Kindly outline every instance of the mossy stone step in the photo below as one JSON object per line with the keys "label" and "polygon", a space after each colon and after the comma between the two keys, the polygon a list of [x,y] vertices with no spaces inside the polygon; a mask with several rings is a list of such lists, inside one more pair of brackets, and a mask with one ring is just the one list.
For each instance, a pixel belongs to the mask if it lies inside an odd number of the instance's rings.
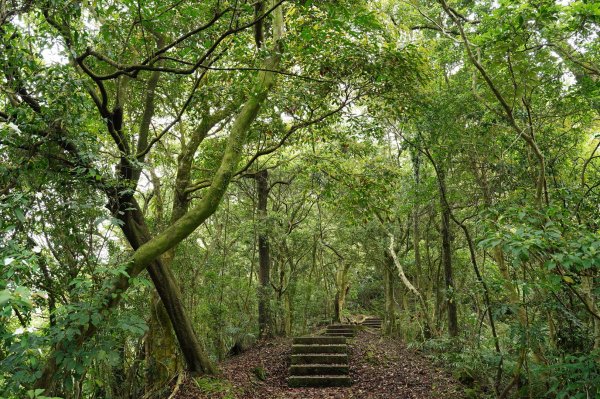
{"label": "mossy stone step", "polygon": [[332,331],[330,332],[326,332],[326,335],[329,336],[335,336],[351,338],[355,336],[354,332],[346,332]]}
{"label": "mossy stone step", "polygon": [[347,345],[345,344],[294,344],[292,347],[292,354],[317,353],[347,353]]}
{"label": "mossy stone step", "polygon": [[291,365],[290,370],[290,375],[294,376],[305,375],[345,375],[349,374],[349,366],[346,364],[300,364],[296,365]]}
{"label": "mossy stone step", "polygon": [[291,357],[291,364],[347,364],[348,360],[348,355],[344,353],[345,354],[334,353],[336,354],[293,354]]}
{"label": "mossy stone step", "polygon": [[322,376],[290,376],[288,379],[288,385],[291,387],[344,387],[349,386],[353,383],[349,376],[333,375],[324,375]]}
{"label": "mossy stone step", "polygon": [[355,325],[347,324],[335,324],[327,326],[328,329],[355,329],[356,327]]}
{"label": "mossy stone step", "polygon": [[382,319],[378,318],[366,318],[362,323],[363,326],[374,328],[381,328],[383,321]]}
{"label": "mossy stone step", "polygon": [[346,344],[346,337],[339,337],[320,335],[318,336],[313,336],[295,337],[293,340],[293,344],[298,344],[313,345],[318,344],[327,345],[342,344]]}
{"label": "mossy stone step", "polygon": [[329,332],[347,332],[354,333],[355,331],[355,329],[351,328],[327,328],[326,331]]}
{"label": "mossy stone step", "polygon": [[290,371],[290,376],[288,380],[288,386],[293,387],[342,387],[351,385],[352,381],[349,375],[348,354],[348,347],[346,343],[346,337],[354,337],[354,328],[350,328],[346,325],[328,326],[326,335],[320,336],[296,337],[293,341]]}

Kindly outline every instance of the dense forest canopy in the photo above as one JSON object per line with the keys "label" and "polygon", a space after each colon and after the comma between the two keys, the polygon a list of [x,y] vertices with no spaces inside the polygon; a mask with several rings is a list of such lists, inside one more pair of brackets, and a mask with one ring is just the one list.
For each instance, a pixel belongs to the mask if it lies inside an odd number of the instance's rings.
{"label": "dense forest canopy", "polygon": [[474,397],[600,398],[600,3],[592,0],[374,0],[209,0],[205,1],[89,0],[0,0],[0,398],[118,398],[167,397],[173,375],[213,375],[220,360],[247,348],[257,339],[307,334],[326,321],[343,321],[356,314],[381,315],[385,333],[422,349],[462,381]]}

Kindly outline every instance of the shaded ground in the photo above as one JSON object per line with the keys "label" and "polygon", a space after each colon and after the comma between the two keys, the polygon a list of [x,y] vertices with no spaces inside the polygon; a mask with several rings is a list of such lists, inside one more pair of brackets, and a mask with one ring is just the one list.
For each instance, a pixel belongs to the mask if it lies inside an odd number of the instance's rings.
{"label": "shaded ground", "polygon": [[288,388],[286,383],[291,351],[291,339],[279,339],[262,343],[246,352],[222,363],[220,367],[222,373],[218,379],[201,378],[196,382],[190,379],[180,387],[176,399],[359,399],[436,399],[443,398],[458,399],[463,398],[463,388],[445,372],[433,365],[419,353],[409,349],[402,343],[369,331],[359,331],[350,345],[350,373],[354,382],[352,387],[340,388]]}

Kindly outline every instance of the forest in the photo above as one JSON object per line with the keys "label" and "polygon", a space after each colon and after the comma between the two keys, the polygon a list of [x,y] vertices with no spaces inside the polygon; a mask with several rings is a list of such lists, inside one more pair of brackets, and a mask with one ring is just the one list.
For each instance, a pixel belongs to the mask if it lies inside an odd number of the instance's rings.
{"label": "forest", "polygon": [[[600,1],[589,0],[0,0],[0,399],[401,398],[600,398]],[[346,327],[352,332],[339,351],[348,351],[350,387],[294,388],[289,377],[304,338],[327,336]]]}

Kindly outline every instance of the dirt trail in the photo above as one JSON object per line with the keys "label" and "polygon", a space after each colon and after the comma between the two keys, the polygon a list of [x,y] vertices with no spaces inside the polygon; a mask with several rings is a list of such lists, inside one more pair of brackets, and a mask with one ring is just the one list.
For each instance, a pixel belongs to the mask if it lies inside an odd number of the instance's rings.
{"label": "dirt trail", "polygon": [[181,386],[175,399],[435,399],[447,398],[452,399],[463,398],[463,387],[445,372],[432,364],[418,352],[407,348],[402,342],[385,337],[381,337],[378,332],[360,331],[350,345],[350,374],[353,380],[353,386],[344,388],[289,388],[286,381],[290,361],[291,339],[278,339],[264,342],[244,353],[220,364],[221,374],[217,379],[200,379],[201,390],[193,380],[188,380]]}

